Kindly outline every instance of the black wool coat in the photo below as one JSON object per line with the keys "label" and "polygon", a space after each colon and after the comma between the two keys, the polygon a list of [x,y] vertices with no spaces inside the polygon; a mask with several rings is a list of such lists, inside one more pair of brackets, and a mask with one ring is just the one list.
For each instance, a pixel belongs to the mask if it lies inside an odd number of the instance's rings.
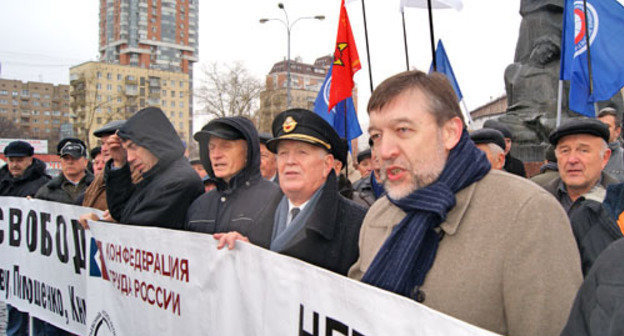
{"label": "black wool coat", "polygon": [[290,256],[337,273],[346,276],[349,269],[355,262],[359,255],[358,243],[360,228],[366,212],[364,207],[340,195],[338,188],[338,184],[335,174],[331,171],[323,188],[319,199],[311,215],[307,220],[304,227],[283,249],[276,252]]}

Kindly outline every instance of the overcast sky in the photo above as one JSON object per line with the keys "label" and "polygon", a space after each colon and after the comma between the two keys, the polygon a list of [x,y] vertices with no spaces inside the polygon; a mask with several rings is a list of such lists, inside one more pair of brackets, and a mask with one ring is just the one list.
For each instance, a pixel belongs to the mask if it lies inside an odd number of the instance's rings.
{"label": "overcast sky", "polygon": [[[69,83],[69,67],[90,60],[97,60],[99,0],[20,0],[16,1],[3,1],[0,12],[0,50],[1,78],[62,83]],[[470,110],[504,94],[503,71],[512,62],[521,18],[518,13],[520,0],[464,0],[463,11],[447,10],[434,11],[435,36],[443,41],[467,105]],[[207,63],[242,61],[252,74],[262,80],[274,63],[286,57],[286,30],[279,22],[258,23],[259,18],[283,18],[283,12],[276,6],[279,1],[269,0],[209,1],[199,0],[199,60],[196,69]],[[405,69],[405,59],[399,0],[365,0],[373,79],[375,85],[390,76]],[[326,15],[325,21],[301,20],[293,27],[291,39],[291,57],[300,56],[304,62],[311,63],[318,57],[329,54],[333,51],[336,35],[340,0],[282,0],[292,21],[301,16]],[[431,60],[427,11],[408,7],[405,13],[411,67],[428,70]],[[370,94],[361,0],[352,0],[347,6],[362,65],[355,78],[359,91],[359,115],[364,128],[367,124],[365,106]],[[196,86],[201,78],[200,71],[196,71]]]}

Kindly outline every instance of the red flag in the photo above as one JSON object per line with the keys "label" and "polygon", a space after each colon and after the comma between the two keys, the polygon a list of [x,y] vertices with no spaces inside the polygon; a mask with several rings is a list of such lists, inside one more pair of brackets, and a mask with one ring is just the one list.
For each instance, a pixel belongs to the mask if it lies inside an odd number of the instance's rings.
{"label": "red flag", "polygon": [[329,111],[338,103],[347,98],[352,96],[352,92],[354,85],[353,76],[357,71],[361,69],[361,65],[352,32],[344,1],[341,1],[340,17],[334,54],[333,69],[331,81],[328,110]]}

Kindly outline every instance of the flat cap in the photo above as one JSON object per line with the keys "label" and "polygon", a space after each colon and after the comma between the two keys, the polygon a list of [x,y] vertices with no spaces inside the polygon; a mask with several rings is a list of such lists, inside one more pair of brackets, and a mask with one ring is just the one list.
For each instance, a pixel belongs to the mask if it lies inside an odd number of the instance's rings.
{"label": "flat cap", "polygon": [[371,152],[370,148],[367,149],[362,151],[358,153],[357,158],[357,162],[359,163],[364,160],[368,158],[371,158]]}
{"label": "flat cap", "polygon": [[75,158],[86,157],[87,153],[86,146],[84,142],[77,138],[69,137],[61,140],[57,145],[57,152],[59,156],[70,155]]}
{"label": "flat cap", "polygon": [[[504,138],[512,138],[512,133],[509,127],[502,123],[496,120],[488,120],[483,124],[483,128],[486,128],[493,129],[497,130],[503,134]],[[503,148],[505,148],[504,145]]]}
{"label": "flat cap", "polygon": [[32,156],[34,153],[34,148],[27,142],[20,140],[10,142],[5,148],[4,151],[4,155],[7,157],[21,157]]}
{"label": "flat cap", "polygon": [[497,145],[504,150],[506,145],[503,133],[495,129],[487,128],[481,128],[483,129],[476,130],[470,133],[470,137],[475,144],[483,144],[492,143]]}
{"label": "flat cap", "polygon": [[563,137],[576,134],[588,134],[603,138],[608,144],[610,134],[608,126],[597,119],[583,118],[576,119],[570,119],[558,127],[550,133],[549,138],[550,143],[554,146],[556,146],[559,140]]}
{"label": "flat cap", "polygon": [[117,120],[109,122],[102,127],[93,132],[93,135],[98,138],[103,136],[108,135],[114,134],[118,130],[125,124],[125,120]]}
{"label": "flat cap", "polygon": [[260,143],[266,144],[269,140],[273,138],[272,134],[264,132],[258,134]]}
{"label": "flat cap", "polygon": [[200,141],[202,139],[208,140],[210,136],[215,136],[227,140],[234,140],[245,139],[244,135],[239,131],[235,128],[221,121],[221,118],[211,121],[202,128],[199,132],[195,133],[194,138],[196,141]]}
{"label": "flat cap", "polygon": [[[325,149],[341,162],[346,160],[346,143],[344,144],[332,126],[320,116],[311,111],[303,109],[291,109],[278,114],[275,118],[272,124],[272,128],[273,138],[266,143],[267,147],[272,153],[277,153],[277,145],[280,140],[293,140],[306,142]],[[347,163],[343,162],[343,166]]]}
{"label": "flat cap", "polygon": [[98,146],[91,149],[89,157],[92,159],[93,159],[97,156],[101,154],[101,146]]}

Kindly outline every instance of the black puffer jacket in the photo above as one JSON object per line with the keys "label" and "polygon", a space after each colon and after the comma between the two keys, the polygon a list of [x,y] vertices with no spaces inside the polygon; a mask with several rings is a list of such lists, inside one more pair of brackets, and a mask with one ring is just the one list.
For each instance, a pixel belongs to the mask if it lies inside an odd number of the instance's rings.
{"label": "black puffer jacket", "polygon": [[624,335],[624,240],[618,240],[609,246],[597,259],[583,283],[577,295],[567,323],[561,335],[566,336],[619,336]]}
{"label": "black puffer jacket", "polygon": [[617,225],[614,218],[610,216],[607,209],[599,202],[590,199],[586,199],[576,208],[570,212],[570,220],[575,238],[578,245],[581,257],[583,274],[586,275],[589,271],[592,265],[604,249],[616,240],[622,238],[622,234]]}
{"label": "black puffer jacket", "polygon": [[121,223],[146,226],[155,226],[168,228],[179,229],[183,227],[187,209],[193,200],[203,193],[203,185],[198,175],[191,167],[188,161],[184,156],[184,147],[174,128],[160,109],[152,107],[148,107],[138,112],[130,118],[118,132],[119,136],[147,149],[158,158],[158,163],[142,175],[142,180],[135,185],[132,181],[131,172],[128,164],[119,169],[111,169],[112,160],[108,162],[105,169],[105,180],[107,200],[110,212],[113,218]]}
{"label": "black puffer jacket", "polygon": [[[274,212],[282,196],[281,190],[277,184],[263,179],[260,173],[260,156],[259,141],[257,131],[251,121],[242,117],[226,117],[215,121],[231,126],[243,134],[247,144],[247,159],[245,167],[228,182],[216,177],[216,189],[203,195],[193,202],[189,210],[186,229],[191,231],[204,232],[209,234],[233,231],[237,231],[249,238],[250,242],[263,247],[269,247],[273,225]],[[210,176],[214,175],[208,152],[207,139],[200,141],[200,157],[205,168]]]}
{"label": "black puffer jacket", "polygon": [[39,189],[49,181],[51,177],[45,173],[46,166],[44,162],[34,157],[32,164],[25,170],[23,175],[17,178],[13,178],[8,170],[8,164],[4,166],[0,169],[0,196],[14,196],[19,197],[34,196]]}

